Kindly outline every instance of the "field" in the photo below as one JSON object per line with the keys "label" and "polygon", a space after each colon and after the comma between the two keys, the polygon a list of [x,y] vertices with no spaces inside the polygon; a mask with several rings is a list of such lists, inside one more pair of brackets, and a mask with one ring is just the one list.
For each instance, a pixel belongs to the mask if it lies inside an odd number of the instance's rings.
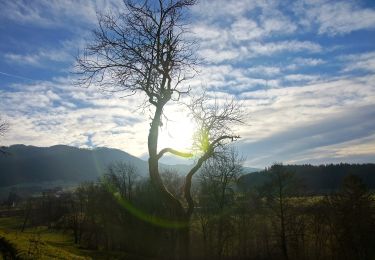
{"label": "field", "polygon": [[73,243],[72,235],[67,233],[46,228],[48,227],[43,226],[25,229],[25,232],[20,232],[23,219],[18,217],[4,217],[0,219],[0,250],[6,251],[13,250],[20,259],[69,259],[73,260],[88,259],[134,259],[134,257],[123,253],[111,252],[100,250],[87,250],[80,248]]}

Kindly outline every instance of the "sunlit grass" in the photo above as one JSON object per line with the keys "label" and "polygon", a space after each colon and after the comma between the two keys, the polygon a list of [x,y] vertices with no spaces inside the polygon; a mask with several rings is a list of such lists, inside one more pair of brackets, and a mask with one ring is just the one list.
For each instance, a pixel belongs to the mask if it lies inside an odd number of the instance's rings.
{"label": "sunlit grass", "polygon": [[67,237],[63,235],[49,232],[44,229],[33,229],[25,232],[15,231],[4,231],[0,230],[0,237],[4,237],[17,251],[17,256],[22,259],[90,259],[90,258],[78,255],[73,252],[70,252],[73,248]]}
{"label": "sunlit grass", "polygon": [[142,260],[143,258],[122,252],[99,250],[90,250],[81,248],[74,244],[72,235],[69,233],[51,229],[44,226],[32,228],[28,228],[23,232],[21,232],[21,227],[23,222],[23,218],[17,217],[0,218],[0,238],[3,237],[17,250],[18,256],[22,259],[91,259],[138,259]]}

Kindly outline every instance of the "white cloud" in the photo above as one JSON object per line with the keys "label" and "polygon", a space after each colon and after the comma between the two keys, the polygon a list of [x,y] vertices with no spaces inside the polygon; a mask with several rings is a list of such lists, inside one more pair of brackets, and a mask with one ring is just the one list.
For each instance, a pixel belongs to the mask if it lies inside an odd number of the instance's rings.
{"label": "white cloud", "polygon": [[220,63],[224,61],[234,60],[240,57],[240,52],[233,49],[220,50],[208,49],[203,49],[198,51],[198,54],[207,61],[209,62],[216,63]]}
{"label": "white cloud", "polygon": [[[238,61],[262,55],[270,55],[288,51],[292,52],[304,50],[315,52],[322,50],[319,44],[306,41],[293,40],[272,42],[271,38],[290,35],[297,30],[297,25],[290,19],[277,9],[279,7],[277,1],[199,1],[198,5],[193,8],[193,12],[198,18],[198,22],[192,25],[192,31],[194,36],[199,42],[201,49],[199,52],[200,57],[205,58],[208,62],[217,63]],[[256,14],[259,10],[260,14]]]}
{"label": "white cloud", "polygon": [[241,17],[235,20],[231,25],[230,31],[234,39],[240,41],[246,41],[258,39],[263,39],[271,36],[280,35],[287,35],[293,32],[297,29],[297,26],[293,24],[290,20],[281,14],[282,13],[277,12],[277,15],[272,15],[271,17],[263,15],[261,24],[259,24],[255,21],[244,17]]}
{"label": "white cloud", "polygon": [[29,55],[25,55],[10,53],[6,53],[4,56],[4,57],[8,62],[13,63],[13,62],[21,64],[30,65],[39,65],[39,56],[34,54],[33,55],[27,54]]}
{"label": "white cloud", "polygon": [[6,53],[4,56],[6,60],[10,63],[15,63],[23,65],[44,66],[43,65],[46,61],[63,62],[70,61],[74,58],[69,54],[69,52],[62,49],[51,50],[43,49],[45,50],[41,50],[36,53],[32,54],[24,54]]}
{"label": "white cloud", "polygon": [[239,41],[247,41],[260,38],[264,36],[265,31],[261,28],[259,26],[256,21],[251,20],[243,17],[237,19],[231,26],[230,30],[233,36],[234,40]]}
{"label": "white cloud", "polygon": [[148,130],[145,118],[135,107],[139,102],[135,96],[124,100],[114,98],[110,99],[100,93],[94,88],[87,89],[74,87],[56,82],[40,82],[33,84],[24,84],[14,85],[12,92],[0,91],[0,98],[5,101],[0,104],[0,111],[5,114],[11,126],[11,130],[4,138],[2,143],[6,145],[20,143],[44,146],[49,146],[55,144],[65,144],[86,147],[89,135],[94,146],[106,146],[118,148],[139,156],[145,152]]}
{"label": "white cloud", "polygon": [[281,72],[281,68],[279,67],[271,66],[267,66],[262,65],[258,66],[252,67],[248,69],[248,72],[255,74],[257,74],[261,76],[270,76],[279,75]]}
{"label": "white cloud", "polygon": [[325,63],[325,61],[319,58],[297,58],[293,61],[296,62],[298,66],[315,66],[320,65]]}
{"label": "white cloud", "polygon": [[247,164],[262,167],[276,161],[280,161],[292,163],[310,163],[317,162],[324,163],[329,162],[336,158],[340,157],[342,161],[351,161],[361,154],[368,156],[361,159],[375,158],[375,154],[368,148],[375,145],[374,139],[368,140],[362,145],[352,146],[352,142],[375,134],[374,108],[375,94],[373,86],[366,83],[359,83],[355,80],[340,80],[337,81],[303,87],[297,87],[282,89],[276,89],[254,93],[250,92],[247,94],[246,109],[250,117],[249,125],[240,133],[243,138],[240,144],[241,150],[248,155]]}
{"label": "white cloud", "polygon": [[355,70],[360,70],[368,72],[375,72],[375,52],[369,52],[367,53],[344,55],[339,60],[344,61],[348,62],[345,67],[344,66],[343,72],[349,72]]}
{"label": "white cloud", "polygon": [[195,78],[196,82],[194,87],[206,86],[210,89],[222,92],[233,93],[238,93],[252,89],[258,87],[279,87],[279,79],[268,79],[267,75],[263,74],[261,75],[257,75],[256,72],[266,71],[267,69],[269,73],[275,72],[275,68],[262,67],[262,66],[251,68],[246,68],[236,67],[229,65],[208,65],[200,68],[200,74]]}
{"label": "white cloud", "polygon": [[293,59],[285,68],[285,69],[290,70],[297,70],[306,67],[313,67],[321,65],[326,63],[327,62],[322,59],[318,58],[305,58],[300,57]]}
{"label": "white cloud", "polygon": [[298,53],[303,52],[316,53],[322,51],[322,47],[318,44],[310,41],[305,41],[291,40],[289,41],[278,41],[262,43],[263,42],[250,42],[239,47],[234,47],[230,45],[220,48],[220,45],[214,45],[204,48],[198,52],[201,58],[202,58],[209,62],[216,63],[220,63],[224,61],[233,61],[237,62],[261,56],[268,56],[275,55],[283,53]]}
{"label": "white cloud", "polygon": [[222,32],[220,32],[220,29],[212,25],[209,25],[202,23],[198,24],[194,24],[192,30],[191,30],[194,37],[195,37],[202,40],[207,40],[218,39],[222,34]]}
{"label": "white cloud", "polygon": [[74,55],[78,49],[82,49],[85,45],[84,39],[79,37],[85,37],[88,33],[82,33],[78,38],[74,38],[66,40],[60,42],[58,47],[54,46],[49,48],[45,47],[39,49],[33,52],[23,53],[5,53],[4,58],[7,62],[11,64],[30,65],[38,67],[45,67],[50,66],[50,62],[65,63],[71,63],[74,59]]}
{"label": "white cloud", "polygon": [[280,11],[275,8],[276,9],[268,9],[264,11],[261,17],[262,23],[262,27],[263,27],[265,31],[267,36],[273,35],[276,34],[287,35],[292,33],[296,31],[297,30],[297,26],[289,17],[285,15]]}
{"label": "white cloud", "polygon": [[316,75],[298,74],[290,74],[285,76],[284,75],[284,79],[288,81],[294,81],[292,82],[299,81],[310,81],[308,82],[315,81],[316,81],[321,77]]}
{"label": "white cloud", "polygon": [[[25,24],[31,24],[44,27],[54,27],[58,26],[67,28],[73,30],[77,29],[73,24],[83,23],[90,24],[97,22],[96,14],[96,10],[105,11],[110,9],[115,10],[119,9],[115,7],[121,6],[121,0],[97,0],[93,1],[77,0],[53,1],[47,0],[29,1],[16,0],[12,1],[0,1],[0,9],[5,11],[0,13],[0,18],[12,20],[14,22]],[[71,23],[65,23],[68,19]]]}
{"label": "white cloud", "polygon": [[261,43],[257,42],[251,43],[247,46],[250,54],[256,56],[261,55],[265,55],[267,56],[283,52],[299,52],[306,51],[314,53],[315,52],[319,52],[323,49],[319,44],[309,41],[304,41],[293,40],[289,41],[281,41],[277,42]]}
{"label": "white cloud", "polygon": [[294,9],[300,18],[300,23],[305,26],[310,27],[315,24],[318,26],[318,33],[321,34],[335,35],[340,34],[346,34],[358,30],[375,28],[375,10],[368,8],[362,8],[359,3],[359,1],[330,1],[326,0],[312,1],[302,0],[294,3]]}
{"label": "white cloud", "polygon": [[199,1],[198,5],[193,6],[192,10],[194,14],[211,22],[219,21],[225,19],[229,20],[243,15],[248,12],[259,6],[263,5],[264,1],[248,0],[239,1],[233,0],[217,0],[213,1],[207,0]]}

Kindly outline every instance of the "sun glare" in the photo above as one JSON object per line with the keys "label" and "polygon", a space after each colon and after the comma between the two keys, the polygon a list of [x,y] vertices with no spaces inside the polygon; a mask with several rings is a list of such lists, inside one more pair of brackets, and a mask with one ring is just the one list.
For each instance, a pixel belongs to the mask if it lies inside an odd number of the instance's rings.
{"label": "sun glare", "polygon": [[193,136],[195,129],[195,124],[187,117],[182,116],[182,118],[175,120],[170,120],[161,128],[158,144],[159,150],[167,147],[179,150],[183,152],[186,151],[191,151],[193,143]]}

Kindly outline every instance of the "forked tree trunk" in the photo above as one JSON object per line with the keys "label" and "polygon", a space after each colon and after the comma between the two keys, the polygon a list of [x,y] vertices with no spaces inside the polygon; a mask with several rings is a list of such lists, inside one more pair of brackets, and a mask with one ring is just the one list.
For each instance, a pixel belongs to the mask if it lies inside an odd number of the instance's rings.
{"label": "forked tree trunk", "polygon": [[163,107],[164,106],[160,105],[156,109],[150,128],[148,139],[149,162],[149,170],[151,181],[154,186],[160,194],[164,202],[168,206],[170,213],[170,217],[172,221],[176,221],[178,223],[186,223],[186,225],[182,227],[177,227],[176,244],[174,249],[169,250],[172,254],[174,259],[190,259],[189,251],[190,233],[189,227],[190,219],[190,214],[186,214],[185,210],[178,199],[173,196],[165,187],[160,176],[158,166],[158,156],[157,145],[158,139],[159,129]]}

